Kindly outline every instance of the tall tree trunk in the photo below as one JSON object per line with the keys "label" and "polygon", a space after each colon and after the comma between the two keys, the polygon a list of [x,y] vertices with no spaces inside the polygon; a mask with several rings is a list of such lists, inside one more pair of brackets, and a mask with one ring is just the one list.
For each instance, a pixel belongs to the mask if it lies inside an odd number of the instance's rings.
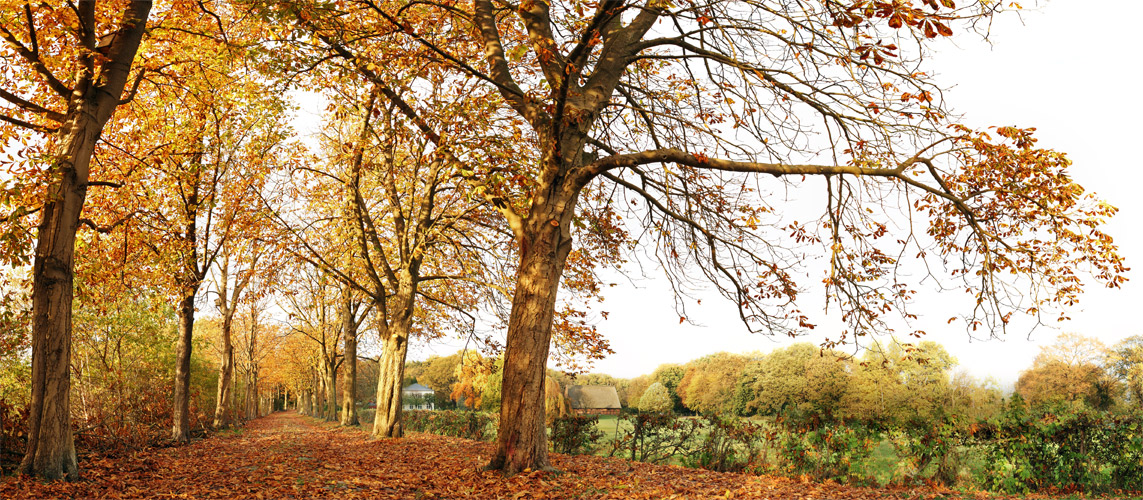
{"label": "tall tree trunk", "polygon": [[[197,217],[199,205],[199,188],[201,176],[196,172],[191,178],[193,183],[189,187],[189,194],[185,197],[184,231],[180,242],[186,245],[176,280],[180,287],[181,296],[177,311],[178,319],[178,338],[177,342],[174,393],[172,412],[172,439],[177,442],[189,441],[190,419],[190,387],[193,327],[195,318],[195,297],[203,278],[204,269],[199,270],[198,257],[198,236]],[[191,156],[191,167],[197,169],[202,159],[202,147]]]}
{"label": "tall tree trunk", "polygon": [[258,374],[258,370],[254,369],[248,374],[246,397],[244,408],[245,416],[247,420],[252,420],[260,416],[259,411]]}
{"label": "tall tree trunk", "polygon": [[397,438],[403,436],[402,415],[402,385],[404,368],[408,345],[409,323],[397,321],[390,328],[389,336],[385,340],[382,355],[379,361],[378,385],[376,399],[377,404],[372,436]]}
{"label": "tall tree trunk", "polygon": [[309,416],[320,417],[321,415],[318,411],[322,408],[319,404],[319,395],[321,394],[320,389],[320,384],[315,384],[315,388],[310,394],[309,402],[310,408]]}
{"label": "tall tree trunk", "polygon": [[325,410],[323,416],[324,420],[332,422],[337,422],[338,418],[337,414],[338,410],[337,395],[337,366],[336,359],[327,359],[323,360],[322,369],[322,377],[324,389],[325,405]]}
{"label": "tall tree trunk", "polygon": [[172,438],[177,442],[185,442],[189,440],[190,421],[189,398],[192,339],[194,319],[194,291],[184,291],[184,296],[180,301],[177,313],[178,317],[178,340],[176,352],[176,364],[174,392]]}
{"label": "tall tree trunk", "polygon": [[223,428],[229,425],[228,412],[230,406],[233,371],[234,348],[231,336],[232,324],[232,309],[223,312],[221,331],[223,343],[219,371],[219,377],[217,389],[216,408],[214,414],[213,427],[218,428]]}
{"label": "tall tree trunk", "polygon": [[357,374],[356,366],[357,350],[357,333],[354,310],[351,306],[351,299],[348,288],[343,293],[342,332],[344,339],[344,356],[345,376],[342,400],[341,424],[347,426],[355,426],[359,424],[356,406],[357,396],[356,392]]}
{"label": "tall tree trunk", "polygon": [[413,259],[400,276],[393,305],[396,312],[383,331],[385,335],[383,350],[378,366],[378,384],[376,398],[377,405],[372,436],[377,437],[399,437],[403,436],[402,415],[402,386],[410,332],[415,310],[415,302],[419,272],[420,259]]}
{"label": "tall tree trunk", "polygon": [[533,209],[525,225],[521,245],[521,264],[517,274],[515,292],[508,326],[502,389],[502,401],[496,453],[487,468],[514,474],[525,469],[538,470],[551,470],[548,457],[547,436],[544,424],[545,413],[544,390],[545,369],[550,347],[551,331],[560,279],[572,244],[568,228],[577,195],[573,195],[561,200],[541,200]]}
{"label": "tall tree trunk", "polygon": [[21,471],[49,480],[62,479],[75,480],[79,478],[77,461],[70,424],[70,372],[74,241],[79,217],[86,194],[87,171],[77,172],[73,162],[90,160],[101,127],[82,116],[76,118],[71,133],[62,138],[56,153],[59,157],[73,160],[61,160],[55,167],[61,174],[57,184],[49,187],[39,228],[33,275],[32,395],[28,425],[30,433],[25,456],[21,464]]}
{"label": "tall tree trunk", "polygon": [[[119,104],[133,61],[141,40],[151,5],[150,1],[133,1],[125,8],[118,32],[108,52],[109,59],[96,70],[83,75],[72,92],[67,121],[61,125],[51,157],[55,159],[50,168],[52,182],[46,189],[41,221],[37,229],[37,242],[33,269],[32,384],[26,453],[20,465],[21,472],[48,480],[64,479],[77,481],[79,474],[70,420],[70,373],[73,284],[73,262],[76,230],[86,195],[91,157],[105,125]],[[94,10],[78,9],[87,15],[79,20],[91,34],[95,32]]]}
{"label": "tall tree trunk", "polygon": [[245,386],[243,403],[242,407],[243,415],[246,420],[252,420],[251,399],[255,396],[254,392],[253,375],[250,371],[246,375],[244,383]]}

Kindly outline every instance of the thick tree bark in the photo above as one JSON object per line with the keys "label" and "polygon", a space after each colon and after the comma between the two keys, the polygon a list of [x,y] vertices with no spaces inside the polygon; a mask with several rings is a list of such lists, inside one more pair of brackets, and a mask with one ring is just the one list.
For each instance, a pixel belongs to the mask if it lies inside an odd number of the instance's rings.
{"label": "thick tree bark", "polygon": [[79,478],[77,461],[70,424],[70,371],[74,241],[79,217],[86,194],[86,167],[81,174],[72,164],[76,161],[89,161],[101,127],[79,116],[71,133],[61,140],[58,156],[74,160],[61,160],[55,168],[62,174],[57,184],[49,188],[39,229],[33,277],[32,395],[30,409],[28,446],[20,468],[23,473],[51,480],[64,478],[75,481]]}
{"label": "thick tree bark", "polygon": [[356,361],[357,343],[355,333],[345,338],[345,350],[346,362],[345,379],[343,382],[343,388],[341,424],[347,426],[359,425],[359,421],[356,406],[356,401],[357,397],[356,390]]}
{"label": "thick tree bark", "polygon": [[357,375],[356,371],[357,345],[357,331],[354,312],[350,302],[351,298],[347,289],[343,294],[342,327],[341,327],[344,340],[345,379],[343,383],[344,387],[342,400],[341,424],[347,426],[354,426],[359,424],[356,403],[357,396],[356,389]]}
{"label": "thick tree bark", "polygon": [[558,285],[572,244],[568,229],[576,195],[563,200],[541,200],[542,205],[535,205],[523,232],[521,259],[508,327],[497,450],[488,467],[511,475],[524,470],[550,470],[546,429],[544,425],[545,410],[544,393],[545,369],[549,351]]}
{"label": "thick tree bark", "polygon": [[190,421],[189,400],[191,357],[194,316],[194,291],[184,291],[184,296],[180,301],[177,312],[178,320],[178,337],[176,353],[176,363],[174,393],[174,399],[172,413],[173,424],[172,429],[172,439],[178,442],[185,442],[189,439]]}
{"label": "thick tree bark", "polygon": [[[94,71],[82,73],[70,97],[68,119],[61,126],[52,155],[55,159],[50,168],[52,182],[47,186],[41,221],[37,229],[37,242],[33,268],[32,383],[26,454],[19,466],[22,473],[49,480],[63,479],[78,480],[79,474],[70,420],[70,370],[73,285],[73,264],[75,236],[86,195],[91,157],[105,125],[118,105],[143,34],[151,3],[147,1],[133,1],[126,7],[117,34],[108,52],[110,59]],[[94,32],[94,10],[79,9],[90,16],[79,20]],[[94,69],[94,59],[83,59],[83,63]]]}
{"label": "thick tree bark", "polygon": [[414,258],[400,276],[393,305],[396,311],[383,331],[384,341],[382,356],[379,361],[378,384],[376,398],[377,405],[372,437],[398,437],[403,436],[402,415],[402,386],[410,332],[415,310],[415,302],[419,272],[420,260]]}
{"label": "thick tree bark", "polygon": [[409,324],[398,322],[390,327],[390,335],[386,338],[379,364],[377,395],[377,405],[372,436],[397,438],[403,436],[402,417],[402,385],[404,368],[408,345]]}
{"label": "thick tree bark", "polygon": [[305,390],[298,393],[297,409],[300,415],[312,416],[311,400],[312,402],[310,390]]}

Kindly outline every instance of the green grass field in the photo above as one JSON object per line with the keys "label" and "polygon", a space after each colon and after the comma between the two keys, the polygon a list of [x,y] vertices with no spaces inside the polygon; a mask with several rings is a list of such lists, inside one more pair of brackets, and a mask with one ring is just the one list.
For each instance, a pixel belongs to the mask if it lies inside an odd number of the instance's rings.
{"label": "green grass field", "polygon": [[604,433],[604,435],[601,441],[613,439],[617,436],[617,429],[622,424],[624,430],[631,430],[632,428],[630,422],[621,422],[618,416],[601,415],[596,425],[596,428]]}

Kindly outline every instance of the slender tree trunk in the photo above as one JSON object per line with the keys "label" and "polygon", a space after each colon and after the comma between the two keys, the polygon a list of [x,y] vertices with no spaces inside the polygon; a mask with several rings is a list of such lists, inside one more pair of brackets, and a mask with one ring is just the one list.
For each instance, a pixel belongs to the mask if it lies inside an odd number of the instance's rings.
{"label": "slender tree trunk", "polygon": [[342,331],[344,339],[344,358],[345,374],[341,417],[341,424],[347,426],[354,426],[359,425],[356,403],[357,396],[356,392],[357,374],[356,366],[357,350],[357,334],[354,313],[351,307],[348,289],[344,294],[343,300],[342,323]]}
{"label": "slender tree trunk", "polygon": [[238,404],[236,400],[238,394],[240,377],[237,374],[238,367],[236,363],[232,364],[230,389],[232,406],[236,412]]}
{"label": "slender tree trunk", "polygon": [[189,440],[190,421],[189,398],[192,339],[194,319],[194,291],[184,291],[184,295],[179,304],[178,313],[178,340],[176,352],[176,365],[174,393],[172,439],[178,442],[185,442]]}
{"label": "slender tree trunk", "polygon": [[244,418],[247,420],[252,420],[251,400],[254,396],[254,386],[252,382],[253,377],[252,373],[247,373],[245,379],[245,389],[242,409]]}
{"label": "slender tree trunk", "polygon": [[183,203],[183,234],[178,237],[179,243],[185,245],[175,280],[181,288],[182,295],[178,308],[178,342],[176,352],[175,386],[172,413],[173,418],[172,439],[177,442],[185,442],[189,440],[190,388],[193,328],[195,317],[194,299],[210,266],[210,261],[199,264],[198,257],[199,232],[197,224],[197,219],[201,208],[200,191],[203,177],[199,168],[202,164],[205,138],[200,135],[198,142],[198,149],[191,155],[187,165],[190,169],[188,192]]}
{"label": "slender tree trunk", "polygon": [[323,362],[322,369],[323,367],[322,377],[324,389],[325,405],[325,411],[323,415],[324,420],[337,423],[338,419],[337,413],[338,409],[337,394],[337,367],[336,360],[331,360],[327,358]]}
{"label": "slender tree trunk", "polygon": [[229,425],[228,412],[232,395],[230,389],[232,385],[234,348],[231,336],[232,322],[232,315],[229,310],[223,312],[221,331],[223,345],[219,370],[219,377],[217,391],[216,407],[214,415],[213,426],[217,428],[224,428]]}
{"label": "slender tree trunk", "polygon": [[323,412],[318,412],[321,410],[321,406],[319,404],[320,385],[315,384],[315,389],[310,394],[309,402],[310,406],[310,410],[309,415],[315,418],[321,416]]}
{"label": "slender tree trunk", "polygon": [[252,390],[252,396],[253,414],[252,418],[255,419],[261,417],[260,410],[258,403],[260,402],[259,377],[259,372],[256,368],[253,373]]}
{"label": "slender tree trunk", "polygon": [[[178,333],[174,387],[172,439],[177,442],[189,441],[190,419],[190,371],[191,367],[193,327],[195,318],[195,297],[202,280],[202,276],[198,267],[198,232],[196,216],[198,212],[200,175],[194,173],[185,204],[184,234],[179,238],[186,247],[176,279],[180,286],[181,298],[177,307],[178,323]],[[201,163],[202,154],[201,149],[191,156],[191,166],[196,167]]]}
{"label": "slender tree trunk", "polygon": [[524,470],[550,470],[545,425],[544,381],[559,281],[572,244],[568,229],[577,196],[573,195],[563,200],[541,200],[539,205],[535,205],[525,225],[521,246],[521,264],[518,271],[514,298],[508,326],[497,449],[488,467],[511,475]]}
{"label": "slender tree trunk", "polygon": [[327,398],[326,393],[326,381],[324,375],[324,368],[320,368],[322,369],[315,372],[315,391],[312,398],[314,406],[313,409],[313,416],[317,418],[324,418],[327,413],[325,402]]}
{"label": "slender tree trunk", "polygon": [[[22,473],[49,480],[63,479],[78,480],[79,474],[70,420],[70,377],[73,282],[73,262],[76,230],[86,195],[91,157],[104,126],[118,106],[143,33],[152,2],[134,1],[125,8],[118,32],[108,52],[109,60],[101,64],[96,72],[83,75],[73,91],[68,107],[68,120],[62,124],[50,157],[55,158],[50,170],[52,182],[46,189],[41,221],[37,229],[37,241],[33,269],[32,370],[30,412],[27,424],[29,430],[26,453],[19,467]],[[79,20],[91,32],[95,31],[93,11],[79,9],[92,15]]]}
{"label": "slender tree trunk", "polygon": [[247,419],[251,420],[259,417],[259,395],[257,386],[258,382],[258,370],[251,370],[248,376],[246,396],[244,408],[244,412]]}
{"label": "slender tree trunk", "polygon": [[311,372],[309,388],[307,392],[307,404],[309,411],[307,416],[319,417],[320,406],[318,406],[318,394],[322,394],[321,378],[317,376],[317,369],[316,364],[310,367]]}

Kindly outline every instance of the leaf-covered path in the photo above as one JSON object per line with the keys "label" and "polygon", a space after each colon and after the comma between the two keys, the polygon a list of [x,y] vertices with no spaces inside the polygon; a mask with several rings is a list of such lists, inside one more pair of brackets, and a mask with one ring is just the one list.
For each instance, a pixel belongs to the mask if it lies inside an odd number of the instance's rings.
{"label": "leaf-covered path", "polygon": [[29,479],[9,479],[0,484],[0,498],[368,498],[373,499],[474,498],[489,499],[632,498],[648,499],[669,498],[841,499],[874,498],[909,499],[962,497],[938,490],[854,488],[835,484],[806,483],[784,478],[721,473],[671,466],[658,466],[597,457],[552,454],[553,463],[563,474],[536,472],[507,477],[480,469],[490,459],[492,444],[418,433],[399,440],[373,440],[361,429],[347,429],[283,411],[252,422],[240,433],[220,435],[184,446],[150,450],[115,459],[93,457],[81,462],[81,482],[41,484]]}

